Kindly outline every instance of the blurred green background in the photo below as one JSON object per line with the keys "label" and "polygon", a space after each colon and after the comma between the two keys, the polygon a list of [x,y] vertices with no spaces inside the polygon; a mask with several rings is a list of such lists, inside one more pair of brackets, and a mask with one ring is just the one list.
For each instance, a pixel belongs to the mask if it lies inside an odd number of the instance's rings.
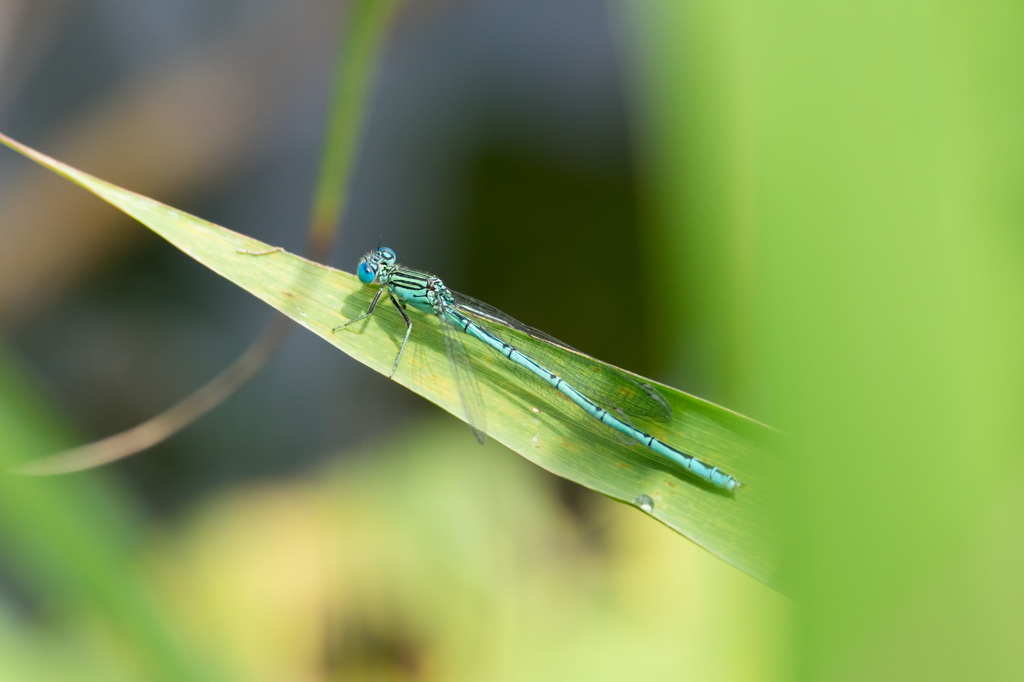
{"label": "blurred green background", "polygon": [[[462,290],[599,357],[670,383],[783,429],[789,478],[778,496],[790,520],[784,567],[788,597],[772,591],[638,513],[548,475],[498,446],[478,447],[464,426],[313,338],[297,332],[263,373],[199,423],[141,456],[86,474],[39,480],[0,475],[0,680],[681,679],[1021,679],[1024,600],[1021,499],[1024,179],[1024,9],[1018,3],[860,4],[434,0],[401,4],[379,56],[334,265],[348,269],[379,241]],[[301,251],[318,164],[335,40],[345,23],[345,3],[8,1],[0,15],[0,130],[84,170],[268,242]],[[231,361],[271,318],[265,307],[90,196],[13,154],[0,154],[0,461],[18,462],[127,428],[171,405]]]}

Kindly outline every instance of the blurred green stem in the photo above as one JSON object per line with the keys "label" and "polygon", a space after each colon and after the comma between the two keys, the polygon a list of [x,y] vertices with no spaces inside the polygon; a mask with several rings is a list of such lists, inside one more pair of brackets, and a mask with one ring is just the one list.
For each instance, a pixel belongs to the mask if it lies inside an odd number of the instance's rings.
{"label": "blurred green stem", "polygon": [[338,42],[334,71],[333,96],[328,113],[319,175],[313,203],[307,252],[311,259],[324,262],[332,245],[345,209],[350,179],[356,156],[357,143],[368,109],[367,102],[379,51],[400,0],[358,0],[350,4],[344,34]]}

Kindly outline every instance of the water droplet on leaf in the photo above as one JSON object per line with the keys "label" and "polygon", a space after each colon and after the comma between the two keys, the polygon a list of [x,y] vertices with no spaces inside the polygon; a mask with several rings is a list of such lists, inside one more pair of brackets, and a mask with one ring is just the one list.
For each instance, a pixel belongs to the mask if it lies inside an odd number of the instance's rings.
{"label": "water droplet on leaf", "polygon": [[654,500],[648,495],[642,494],[636,496],[633,501],[633,504],[646,513],[651,513],[654,508]]}

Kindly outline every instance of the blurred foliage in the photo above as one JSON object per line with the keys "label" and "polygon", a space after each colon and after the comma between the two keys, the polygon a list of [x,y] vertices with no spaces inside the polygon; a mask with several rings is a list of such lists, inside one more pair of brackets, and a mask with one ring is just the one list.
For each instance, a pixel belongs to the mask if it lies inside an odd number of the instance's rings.
{"label": "blurred foliage", "polygon": [[[159,602],[137,568],[143,531],[130,499],[103,475],[87,475],[75,478],[30,478],[10,473],[12,466],[33,457],[51,453],[68,441],[68,429],[32,386],[24,371],[5,355],[0,358],[0,545],[4,548],[3,567],[27,589],[26,612],[18,615],[12,602],[0,602],[11,637],[2,638],[8,656],[0,656],[0,672],[8,679],[148,679],[157,680],[230,679],[212,671],[193,640],[184,644],[170,622],[161,617]],[[55,642],[55,633],[44,625],[56,626],[63,637]],[[9,627],[20,620],[21,628]]]}
{"label": "blurred foliage", "polygon": [[[784,598],[763,589],[734,570],[719,570],[714,558],[636,513],[622,514],[617,504],[591,497],[583,517],[569,515],[550,492],[551,478],[496,446],[479,449],[459,427],[422,425],[392,437],[308,480],[245,487],[228,493],[191,512],[173,536],[163,537],[153,558],[187,599],[186,620],[245,662],[247,679],[284,679],[304,672],[314,679],[327,667],[339,679],[552,679],[565,676],[607,680],[716,667],[729,679],[756,678],[785,664],[784,631],[766,640],[762,629],[787,610]],[[722,663],[707,655],[726,641],[749,652]]]}
{"label": "blurred foliage", "polygon": [[1015,642],[1024,634],[1020,496],[1024,381],[1020,360],[1024,339],[1024,207],[1020,190],[1024,177],[1024,41],[1024,4],[998,1],[969,4],[750,2],[668,2],[625,3],[648,128],[644,129],[662,236],[680,246],[660,252],[677,260],[661,297],[686,296],[688,314],[711,323],[713,341],[702,350],[710,368],[732,367],[731,403],[787,431],[788,485],[781,498],[792,524],[785,572],[801,610],[796,643],[804,679],[1021,679],[1024,663]]}

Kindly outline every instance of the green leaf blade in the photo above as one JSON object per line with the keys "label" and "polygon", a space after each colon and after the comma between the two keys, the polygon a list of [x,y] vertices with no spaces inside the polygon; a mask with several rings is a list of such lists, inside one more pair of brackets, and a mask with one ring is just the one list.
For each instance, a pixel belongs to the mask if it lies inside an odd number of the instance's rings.
{"label": "green leaf blade", "polygon": [[[661,391],[671,408],[673,419],[669,423],[646,422],[641,426],[654,436],[733,475],[745,485],[735,493],[727,493],[702,483],[641,445],[625,446],[613,430],[595,423],[563,395],[553,390],[537,390],[480,343],[467,343],[488,412],[488,435],[541,467],[608,496],[631,504],[642,495],[654,501],[649,514],[743,571],[778,589],[779,532],[773,492],[780,464],[770,448],[776,432],[758,422],[665,385],[639,377]],[[381,306],[371,318],[336,332],[337,327],[365,312],[376,290],[351,275],[270,246],[93,177],[0,135],[0,141],[97,195],[145,224],[184,252],[384,376],[389,375],[406,328],[402,319],[390,306]],[[464,414],[446,355],[438,318],[412,310],[414,330],[394,380],[463,420]],[[572,352],[551,345],[551,353]]]}

